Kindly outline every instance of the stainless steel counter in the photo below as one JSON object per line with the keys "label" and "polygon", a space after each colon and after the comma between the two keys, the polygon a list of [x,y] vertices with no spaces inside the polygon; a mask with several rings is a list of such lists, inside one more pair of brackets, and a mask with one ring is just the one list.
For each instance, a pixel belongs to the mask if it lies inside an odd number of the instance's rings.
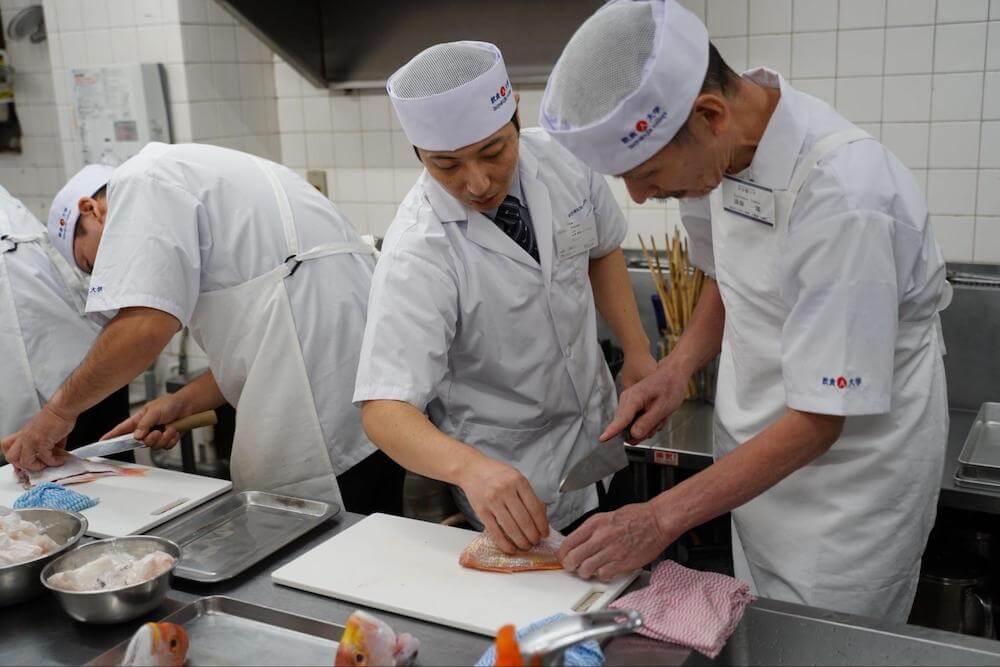
{"label": "stainless steel counter", "polygon": [[[693,470],[701,470],[712,463],[712,433],[713,407],[707,403],[686,402],[670,420],[667,427],[655,437],[646,442],[627,447],[631,460],[661,466]],[[1000,492],[996,492],[959,486],[955,483],[954,474],[958,464],[957,460],[976,415],[975,411],[951,410],[950,423],[944,470],[941,483],[940,506],[1000,514]]]}
{"label": "stainless steel counter", "polygon": [[[889,626],[865,619],[762,599],[752,605],[718,661],[722,664],[1000,664],[1000,642],[907,626]],[[48,594],[30,603],[0,610],[0,665],[48,664],[67,665],[83,664],[130,636],[141,622],[158,619],[187,603],[205,595],[222,595],[336,623],[344,623],[355,605],[275,585],[270,581],[270,572],[362,518],[350,513],[318,529],[232,581],[213,585],[193,585],[177,579],[166,603],[146,618],[116,626],[88,626],[71,621]],[[490,643],[485,637],[376,610],[394,629],[412,633],[421,640],[419,664],[438,665],[472,664]],[[706,659],[690,650],[636,636],[615,639],[605,648],[609,665],[663,665],[706,664]],[[642,576],[635,586],[644,585],[648,576]]]}

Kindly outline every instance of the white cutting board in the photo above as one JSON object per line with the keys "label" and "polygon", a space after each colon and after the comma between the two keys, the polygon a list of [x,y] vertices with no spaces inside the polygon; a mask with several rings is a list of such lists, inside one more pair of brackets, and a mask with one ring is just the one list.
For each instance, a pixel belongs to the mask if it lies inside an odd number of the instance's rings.
{"label": "white cutting board", "polygon": [[359,604],[490,636],[504,624],[513,623],[519,627],[557,612],[572,613],[575,605],[590,597],[590,604],[580,611],[600,610],[617,597],[632,581],[639,572],[623,576],[608,584],[584,581],[564,571],[540,571],[508,574],[467,569],[458,564],[460,553],[476,536],[477,532],[383,514],[372,514],[272,573],[272,579],[276,583]]}
{"label": "white cutting board", "polygon": [[[106,477],[90,482],[66,487],[88,496],[101,499],[97,505],[82,512],[89,522],[87,534],[96,537],[116,537],[142,533],[205,502],[229,490],[233,484],[228,481],[142,465],[125,464],[129,467],[146,468],[145,476],[128,476]],[[25,491],[17,482],[11,465],[0,467],[0,504],[9,507]],[[153,513],[185,497],[186,501],[158,514]]]}

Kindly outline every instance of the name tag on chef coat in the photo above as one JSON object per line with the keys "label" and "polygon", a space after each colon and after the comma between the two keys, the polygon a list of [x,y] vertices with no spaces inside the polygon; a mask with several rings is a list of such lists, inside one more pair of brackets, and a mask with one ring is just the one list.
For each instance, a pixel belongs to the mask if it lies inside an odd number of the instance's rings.
{"label": "name tag on chef coat", "polygon": [[562,260],[588,251],[598,246],[596,223],[592,214],[593,207],[589,200],[585,200],[582,204],[569,212],[567,227],[557,230],[556,236],[556,242],[558,258]]}
{"label": "name tag on chef coat", "polygon": [[774,228],[775,220],[775,207],[774,194],[771,189],[732,176],[726,175],[722,183],[723,208],[729,212],[769,226]]}

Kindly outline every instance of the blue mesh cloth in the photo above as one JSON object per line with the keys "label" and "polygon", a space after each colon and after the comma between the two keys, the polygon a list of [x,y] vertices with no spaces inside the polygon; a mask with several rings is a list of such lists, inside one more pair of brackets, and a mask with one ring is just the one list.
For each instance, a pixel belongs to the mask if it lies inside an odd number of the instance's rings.
{"label": "blue mesh cloth", "polygon": [[[572,647],[565,651],[563,665],[570,667],[599,667],[604,664],[604,656],[597,642],[592,640]],[[533,622],[524,628],[517,630],[516,635],[519,640],[528,633],[558,620],[566,616],[565,614],[557,614]],[[484,653],[475,664],[476,667],[494,667],[496,655],[495,642]]]}
{"label": "blue mesh cloth", "polygon": [[12,509],[45,508],[58,509],[79,512],[94,506],[100,501],[51,482],[44,482],[27,491],[15,500]]}

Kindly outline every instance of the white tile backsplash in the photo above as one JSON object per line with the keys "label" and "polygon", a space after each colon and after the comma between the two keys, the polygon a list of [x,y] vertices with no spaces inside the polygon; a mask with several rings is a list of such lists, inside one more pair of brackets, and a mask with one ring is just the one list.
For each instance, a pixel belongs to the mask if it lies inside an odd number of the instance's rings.
{"label": "white tile backsplash", "polygon": [[974,72],[983,70],[986,47],[987,26],[986,22],[974,23],[937,25],[935,31],[934,72]]}
{"label": "white tile backsplash", "polygon": [[974,215],[976,211],[977,169],[929,169],[928,174],[927,192],[929,213],[937,215]]}
{"label": "white tile backsplash", "polygon": [[979,166],[982,168],[1000,168],[1000,121],[985,121],[982,125],[979,154]]}
{"label": "white tile backsplash", "polygon": [[734,71],[741,72],[749,68],[747,53],[748,53],[748,41],[747,37],[720,37],[712,40],[725,60]]}
{"label": "white tile backsplash", "polygon": [[980,71],[976,73],[948,74],[935,74],[932,81],[933,91],[931,118],[934,121],[973,120],[981,117],[983,82],[983,75]]}
{"label": "white tile backsplash", "polygon": [[838,3],[830,0],[793,0],[793,30],[797,32],[809,31],[832,30],[837,29],[837,15]]}
{"label": "white tile backsplash", "polygon": [[364,168],[387,168],[393,166],[392,132],[388,130],[363,132],[363,146]]}
{"label": "white tile backsplash", "polygon": [[990,263],[1000,263],[1000,217],[978,216],[975,222],[975,229],[973,255],[973,260],[977,262]]}
{"label": "white tile backsplash", "polygon": [[986,169],[979,170],[978,191],[978,198],[976,212],[979,215],[988,215],[995,216],[1000,215],[1000,170]]}
{"label": "white tile backsplash", "polygon": [[770,33],[790,33],[792,29],[792,0],[749,0],[749,31],[750,35]]}
{"label": "white tile backsplash", "polygon": [[837,48],[837,77],[844,77],[858,75],[869,75],[882,74],[883,70],[884,44],[885,31],[881,29],[869,29],[867,30],[843,30],[839,32]]}
{"label": "white tile backsplash", "polygon": [[928,161],[929,123],[884,123],[882,129],[882,141],[890,151],[908,167],[912,169],[923,169],[927,167]]}
{"label": "white tile backsplash", "polygon": [[930,117],[931,95],[932,90],[931,75],[907,75],[905,76],[888,76],[884,78],[883,93],[883,121],[928,121]]}
{"label": "white tile backsplash", "polygon": [[886,19],[886,0],[839,0],[839,29],[844,29],[884,27]]}
{"label": "white tile backsplash", "polygon": [[764,65],[777,71],[786,77],[791,76],[791,34],[767,34],[765,35],[754,35],[749,38],[749,55],[748,60],[751,67]]}
{"label": "white tile backsplash", "polygon": [[910,25],[931,25],[935,23],[935,9],[937,0],[887,0],[887,25],[891,26]]}
{"label": "white tile backsplash", "polygon": [[[364,167],[364,153],[362,132],[334,132],[332,156],[334,165],[339,168],[359,168]],[[311,164],[319,165],[328,163],[329,157],[325,160],[311,161]]]}
{"label": "white tile backsplash", "polygon": [[981,122],[976,121],[970,122],[943,122],[933,123],[931,127],[929,159],[928,167],[933,168],[968,168],[973,169],[978,167]]}
{"label": "white tile backsplash", "polygon": [[943,216],[931,215],[931,222],[935,237],[941,249],[946,261],[967,261],[972,257],[975,231],[975,218],[971,216]]}
{"label": "white tile backsplash", "polygon": [[711,38],[741,35],[746,35],[748,30],[748,0],[708,0],[706,9],[707,27]]}
{"label": "white tile backsplash", "polygon": [[989,0],[940,0],[937,4],[937,11],[936,22],[943,23],[974,22],[987,20],[989,12]]}
{"label": "white tile backsplash", "polygon": [[987,51],[985,68],[987,71],[1000,69],[1000,21],[991,21],[988,26],[988,32]]}
{"label": "white tile backsplash", "polygon": [[792,40],[792,76],[799,78],[809,78],[832,77],[836,75],[837,45],[837,32],[800,33],[794,34]]}
{"label": "white tile backsplash", "polygon": [[928,73],[932,71],[933,63],[933,48],[934,30],[933,26],[912,26],[886,29],[885,37],[885,74],[905,74]]}
{"label": "white tile backsplash", "polygon": [[837,79],[836,88],[836,109],[854,123],[871,122],[879,122],[882,117],[882,76],[875,77],[857,77]]}

